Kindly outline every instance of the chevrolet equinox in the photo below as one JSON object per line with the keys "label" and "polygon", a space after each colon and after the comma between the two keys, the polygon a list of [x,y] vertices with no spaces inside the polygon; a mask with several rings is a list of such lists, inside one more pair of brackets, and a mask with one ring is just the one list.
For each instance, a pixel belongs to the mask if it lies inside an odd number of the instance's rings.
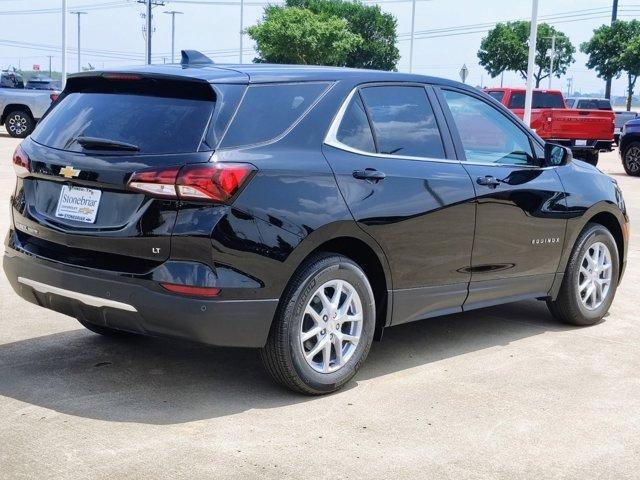
{"label": "chevrolet equinox", "polygon": [[177,337],[213,345],[259,348],[266,369],[276,382],[305,394],[321,394],[337,390],[354,376],[384,328],[426,318],[527,299],[545,300],[554,318],[575,325],[593,325],[609,310],[625,266],[628,240],[628,220],[623,198],[616,182],[591,165],[571,158],[570,150],[544,142],[498,102],[477,90],[453,81],[417,75],[338,68],[268,65],[216,65],[195,52],[184,52],[181,64],[75,74],[35,130],[16,150],[12,161],[18,178],[11,202],[11,225],[6,240],[4,270],[14,290],[27,301],[74,317],[91,332],[114,336],[132,334]]}

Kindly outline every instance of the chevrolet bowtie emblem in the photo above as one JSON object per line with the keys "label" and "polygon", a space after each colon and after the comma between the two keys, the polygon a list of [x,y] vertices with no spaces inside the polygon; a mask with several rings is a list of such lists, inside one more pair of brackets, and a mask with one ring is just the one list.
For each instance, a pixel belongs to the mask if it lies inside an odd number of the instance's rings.
{"label": "chevrolet bowtie emblem", "polygon": [[59,170],[59,174],[66,178],[73,178],[78,177],[81,171],[81,170],[74,169],[72,166],[65,166]]}

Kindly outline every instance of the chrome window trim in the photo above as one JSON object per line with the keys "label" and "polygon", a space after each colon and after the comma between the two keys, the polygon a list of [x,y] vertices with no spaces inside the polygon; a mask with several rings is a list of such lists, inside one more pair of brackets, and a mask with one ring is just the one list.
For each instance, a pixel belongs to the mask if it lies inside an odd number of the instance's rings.
{"label": "chrome window trim", "polygon": [[131,312],[137,312],[137,309],[133,306],[129,304],[82,293],[64,289],[19,276],[18,278],[18,282],[30,287],[39,292],[45,294],[53,294],[77,300],[86,305],[96,307],[108,307]]}
{"label": "chrome window trim", "polygon": [[406,84],[398,83],[380,84],[376,83],[356,87],[350,91],[338,110],[330,126],[323,143],[328,146],[352,153],[376,158],[413,160],[418,161],[426,161],[442,163],[461,163],[461,160],[444,159],[440,159],[428,157],[397,155],[390,155],[364,151],[354,148],[337,140],[337,133],[343,118],[352,99],[361,87],[390,86],[403,86],[414,87],[418,86],[424,88],[424,84]]}

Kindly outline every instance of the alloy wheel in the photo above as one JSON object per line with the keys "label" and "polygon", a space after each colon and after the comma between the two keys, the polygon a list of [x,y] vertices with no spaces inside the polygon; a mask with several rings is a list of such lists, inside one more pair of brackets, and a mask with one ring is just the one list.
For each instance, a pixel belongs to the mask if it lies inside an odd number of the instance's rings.
{"label": "alloy wheel", "polygon": [[590,246],[584,254],[580,264],[577,289],[578,296],[584,307],[589,310],[594,310],[598,308],[605,302],[611,286],[612,276],[612,265],[611,254],[608,247],[603,242],[596,242]]}
{"label": "alloy wheel", "polygon": [[27,119],[23,116],[19,114],[15,114],[9,118],[7,123],[9,131],[14,133],[19,136],[27,130]]}
{"label": "alloy wheel", "polygon": [[303,354],[308,365],[316,371],[322,373],[332,373],[343,367],[353,355],[361,338],[363,322],[363,308],[361,299],[354,286],[344,280],[332,280],[319,287],[311,297],[304,311],[300,332],[300,339]]}
{"label": "alloy wheel", "polygon": [[634,146],[627,150],[625,157],[625,162],[629,171],[633,173],[637,173],[640,169],[640,147]]}

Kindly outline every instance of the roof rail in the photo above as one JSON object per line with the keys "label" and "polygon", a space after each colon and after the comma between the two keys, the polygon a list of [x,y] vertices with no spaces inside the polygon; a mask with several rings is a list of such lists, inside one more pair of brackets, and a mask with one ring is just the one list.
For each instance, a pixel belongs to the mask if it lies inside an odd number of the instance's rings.
{"label": "roof rail", "polygon": [[181,65],[185,66],[190,65],[201,65],[214,64],[213,60],[208,57],[202,53],[196,50],[181,50]]}

